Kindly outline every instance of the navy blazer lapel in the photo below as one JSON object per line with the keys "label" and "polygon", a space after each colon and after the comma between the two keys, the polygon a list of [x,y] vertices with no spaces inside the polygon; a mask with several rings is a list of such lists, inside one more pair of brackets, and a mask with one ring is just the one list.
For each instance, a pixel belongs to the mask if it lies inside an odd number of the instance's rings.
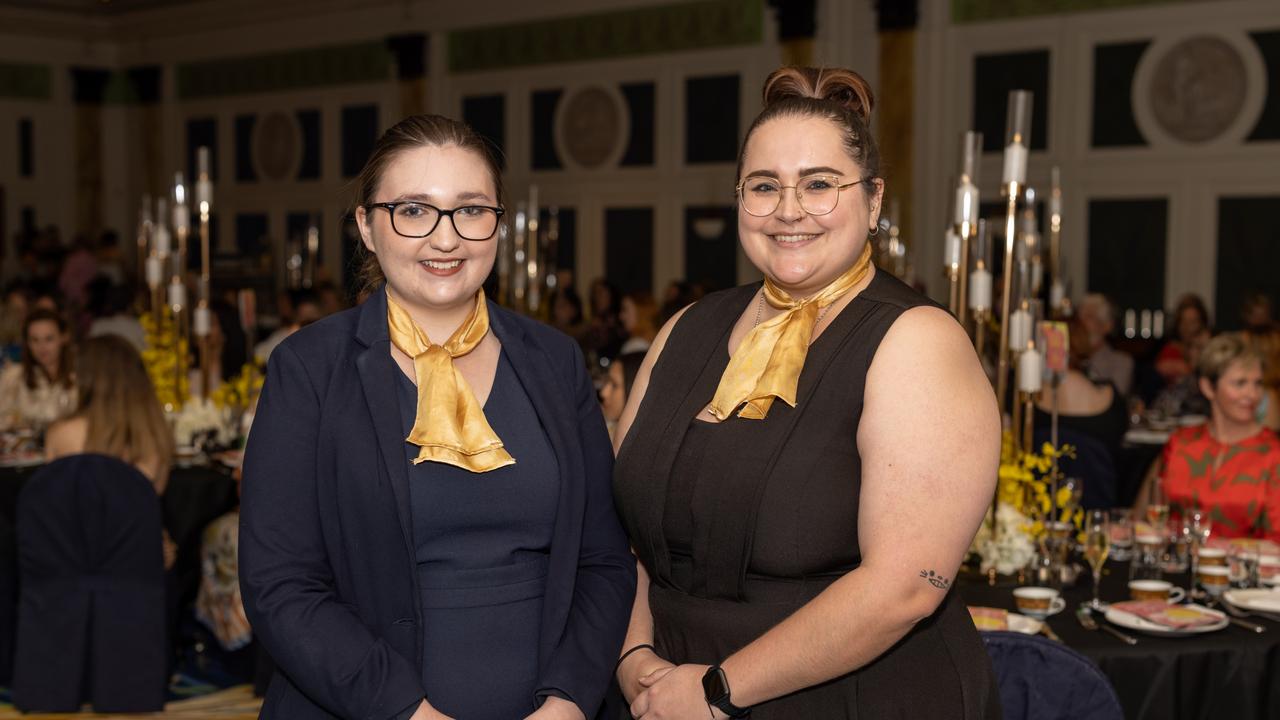
{"label": "navy blazer lapel", "polygon": [[391,357],[385,290],[380,289],[368,297],[361,310],[356,339],[366,348],[356,356],[357,369],[373,424],[379,448],[388,472],[409,558],[416,557],[412,538],[411,499],[409,493],[407,463],[397,395],[397,373],[401,372]]}

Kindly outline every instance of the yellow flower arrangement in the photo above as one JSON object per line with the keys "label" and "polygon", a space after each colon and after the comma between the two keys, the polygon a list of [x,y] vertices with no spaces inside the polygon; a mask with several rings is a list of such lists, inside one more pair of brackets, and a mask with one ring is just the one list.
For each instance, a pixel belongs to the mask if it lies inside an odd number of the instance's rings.
{"label": "yellow flower arrangement", "polygon": [[998,473],[998,500],[1016,509],[1029,520],[1024,530],[1037,541],[1044,537],[1047,523],[1071,523],[1079,527],[1084,512],[1073,504],[1072,488],[1058,483],[1061,479],[1061,472],[1057,470],[1057,460],[1064,457],[1075,457],[1074,447],[1067,445],[1056,448],[1046,441],[1037,451],[1015,448],[1012,433],[1007,430],[1002,434],[1001,460]]}
{"label": "yellow flower arrangement", "polygon": [[145,346],[141,356],[159,402],[168,413],[180,409],[189,398],[188,375],[188,340],[178,335],[172,315],[165,312],[158,321],[152,313],[144,313],[139,318],[144,330]]}
{"label": "yellow flower arrangement", "polygon": [[264,378],[263,367],[258,362],[249,362],[243,366],[239,375],[225,382],[210,394],[211,399],[219,408],[231,408],[242,411],[250,406],[262,388]]}

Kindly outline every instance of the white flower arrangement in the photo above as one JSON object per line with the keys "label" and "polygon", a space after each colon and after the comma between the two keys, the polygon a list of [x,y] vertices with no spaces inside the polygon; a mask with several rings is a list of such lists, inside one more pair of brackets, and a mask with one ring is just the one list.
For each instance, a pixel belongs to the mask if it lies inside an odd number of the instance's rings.
{"label": "white flower arrangement", "polygon": [[994,538],[989,522],[984,522],[974,540],[972,548],[981,558],[981,570],[985,572],[994,567],[997,573],[1008,575],[1025,568],[1036,554],[1036,545],[1027,529],[1032,522],[1009,503],[998,503]]}
{"label": "white flower arrangement", "polygon": [[217,445],[230,445],[237,436],[239,429],[230,409],[217,407],[211,400],[199,397],[191,397],[183,406],[174,419],[173,429],[175,442],[178,447],[189,447],[194,445],[197,437],[213,431],[214,435],[213,440]]}

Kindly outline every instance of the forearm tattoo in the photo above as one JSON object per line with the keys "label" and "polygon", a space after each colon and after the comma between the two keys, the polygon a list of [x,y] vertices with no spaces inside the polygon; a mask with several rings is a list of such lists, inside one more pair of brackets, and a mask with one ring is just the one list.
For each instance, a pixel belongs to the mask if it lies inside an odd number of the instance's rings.
{"label": "forearm tattoo", "polygon": [[937,588],[945,590],[949,589],[951,584],[951,580],[937,574],[932,570],[921,570],[919,576],[927,581],[932,585]]}

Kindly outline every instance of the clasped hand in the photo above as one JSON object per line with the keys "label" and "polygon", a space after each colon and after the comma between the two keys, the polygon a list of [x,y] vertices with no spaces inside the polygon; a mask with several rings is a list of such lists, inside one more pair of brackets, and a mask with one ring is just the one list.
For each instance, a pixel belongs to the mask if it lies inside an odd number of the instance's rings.
{"label": "clasped hand", "polygon": [[661,659],[656,667],[649,665],[640,670],[643,674],[636,679],[640,690],[631,703],[630,709],[632,716],[638,720],[721,720],[728,716],[707,704],[701,680],[710,666],[693,664],[674,665]]}

